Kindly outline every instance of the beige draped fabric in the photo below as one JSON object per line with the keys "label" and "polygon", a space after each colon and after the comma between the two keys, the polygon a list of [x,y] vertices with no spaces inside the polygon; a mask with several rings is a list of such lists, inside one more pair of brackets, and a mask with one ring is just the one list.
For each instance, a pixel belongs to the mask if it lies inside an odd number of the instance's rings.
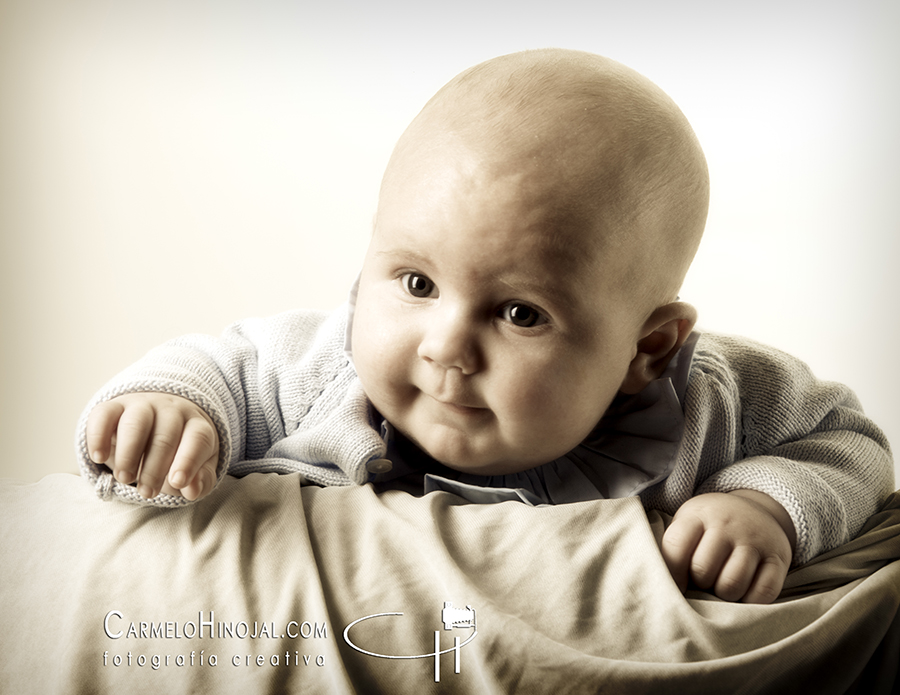
{"label": "beige draped fabric", "polygon": [[686,692],[695,693],[892,692],[900,659],[900,499],[896,493],[854,541],[793,571],[780,601],[767,607],[728,603],[702,593],[679,594],[657,549],[666,518],[645,513],[637,497],[535,508],[515,502],[472,506],[442,491],[419,498],[397,491],[376,494],[370,486],[335,488],[301,487],[298,475],[253,474],[242,479],[227,478],[207,501],[174,510],[99,502],[90,487],[74,476],[54,475],[34,484],[0,484],[0,693],[329,693]]}

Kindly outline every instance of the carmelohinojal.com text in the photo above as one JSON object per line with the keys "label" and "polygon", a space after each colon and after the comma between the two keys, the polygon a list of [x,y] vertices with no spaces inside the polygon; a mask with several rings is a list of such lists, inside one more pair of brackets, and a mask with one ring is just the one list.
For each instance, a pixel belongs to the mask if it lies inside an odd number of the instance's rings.
{"label": "carmelohinojal.com text", "polygon": [[[216,621],[213,610],[207,616],[201,610],[196,621],[137,621],[126,619],[120,611],[112,610],[107,613],[103,621],[104,634],[111,640],[148,639],[172,640],[229,639],[273,640],[288,639],[317,640],[328,639],[326,623],[290,620],[277,630],[275,621]],[[304,653],[295,649],[278,650],[268,654],[237,654],[221,655],[210,649],[148,649],[146,653],[130,649],[123,651],[105,650],[102,655],[103,667],[122,668],[134,667],[155,670],[168,667],[183,668],[228,665],[235,667],[278,667],[325,666],[325,655]]]}

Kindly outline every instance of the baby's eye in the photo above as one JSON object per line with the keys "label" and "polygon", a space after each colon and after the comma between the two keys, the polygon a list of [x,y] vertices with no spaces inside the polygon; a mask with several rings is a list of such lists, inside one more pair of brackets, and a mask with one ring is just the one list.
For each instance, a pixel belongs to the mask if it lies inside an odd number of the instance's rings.
{"label": "baby's eye", "polygon": [[502,318],[519,327],[530,328],[545,323],[547,319],[539,312],[535,309],[525,304],[510,304],[505,306],[501,310],[501,314]]}
{"label": "baby's eye", "polygon": [[427,276],[416,273],[406,273],[401,279],[405,290],[411,295],[418,298],[426,298],[432,295],[436,289],[435,284]]}

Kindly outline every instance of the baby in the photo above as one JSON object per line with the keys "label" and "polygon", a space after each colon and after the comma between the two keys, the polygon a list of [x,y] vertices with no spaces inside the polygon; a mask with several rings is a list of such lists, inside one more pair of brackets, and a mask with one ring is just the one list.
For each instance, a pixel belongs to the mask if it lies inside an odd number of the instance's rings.
{"label": "baby", "polygon": [[662,540],[662,554],[677,584],[713,591],[722,599],[769,603],[778,596],[789,568],[850,539],[893,489],[889,446],[845,387],[815,380],[803,364],[775,350],[739,339],[693,332],[697,311],[676,296],[702,236],[708,206],[708,175],[703,153],[686,119],[670,99],[646,78],[611,60],[576,51],[540,50],[500,57],[467,70],[439,91],[401,136],[384,175],[370,246],[350,305],[329,316],[301,311],[239,323],[218,339],[192,335],[161,346],[105,387],[88,406],[79,428],[82,469],[101,494],[171,506],[206,496],[225,473],[300,472],[310,483],[449,490],[475,501],[517,499],[537,504],[640,495],[643,505],[675,515]]}

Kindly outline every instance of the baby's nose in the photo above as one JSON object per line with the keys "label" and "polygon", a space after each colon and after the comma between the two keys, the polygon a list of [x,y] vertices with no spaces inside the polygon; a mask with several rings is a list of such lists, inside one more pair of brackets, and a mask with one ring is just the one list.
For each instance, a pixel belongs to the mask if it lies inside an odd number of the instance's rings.
{"label": "baby's nose", "polygon": [[457,309],[438,310],[431,316],[418,348],[418,356],[428,362],[433,363],[446,369],[457,368],[465,374],[472,374],[479,370],[480,362],[476,331],[473,321]]}

